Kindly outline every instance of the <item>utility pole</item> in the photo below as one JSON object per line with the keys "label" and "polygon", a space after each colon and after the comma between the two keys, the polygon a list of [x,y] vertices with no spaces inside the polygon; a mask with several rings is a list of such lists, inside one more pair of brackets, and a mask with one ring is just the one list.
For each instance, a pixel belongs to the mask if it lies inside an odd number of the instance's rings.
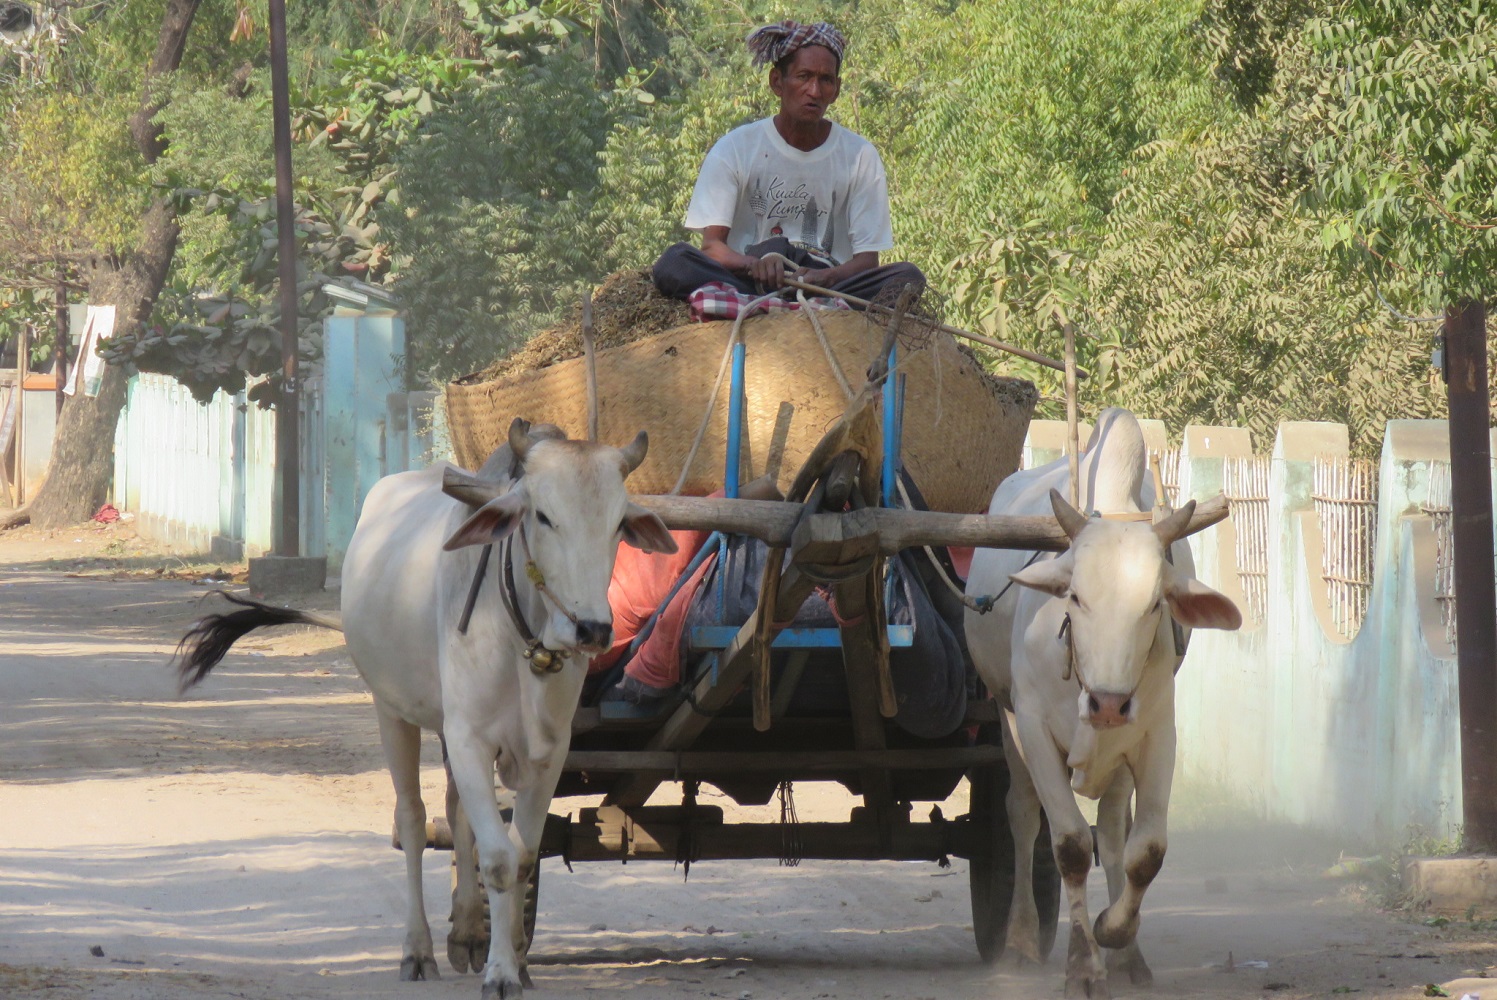
{"label": "utility pole", "polygon": [[1459,699],[1460,711],[1464,837],[1468,846],[1480,850],[1497,849],[1497,583],[1494,579],[1494,545],[1491,476],[1490,411],[1484,304],[1478,300],[1447,307],[1444,328],[1449,423]]}
{"label": "utility pole", "polygon": [[297,250],[295,241],[285,0],[269,0],[269,12],[274,158],[276,173],[276,207],[279,265],[279,295],[282,342],[282,390],[276,403],[276,484],[272,515],[272,554],[249,560],[249,582],[251,591],[265,596],[322,590],[326,579],[326,555],[308,556],[300,553],[300,382],[298,368],[299,296],[297,286]]}
{"label": "utility pole", "polygon": [[65,266],[59,263],[59,267],[54,299],[55,313],[54,360],[54,370],[56,377],[56,411],[60,417],[66,397],[65,388],[67,379],[70,326],[68,309]]}
{"label": "utility pole", "polygon": [[26,483],[25,430],[25,399],[24,384],[29,371],[31,336],[31,324],[28,320],[21,325],[17,349],[16,374],[16,418],[14,428],[15,473],[14,478],[16,507],[24,506],[28,500]]}
{"label": "utility pole", "polygon": [[292,557],[300,555],[299,536],[300,463],[299,418],[298,335],[299,298],[297,285],[286,30],[285,0],[269,0],[269,16],[274,156],[275,163],[283,390],[277,404],[276,431],[277,493],[273,518],[273,554]]}

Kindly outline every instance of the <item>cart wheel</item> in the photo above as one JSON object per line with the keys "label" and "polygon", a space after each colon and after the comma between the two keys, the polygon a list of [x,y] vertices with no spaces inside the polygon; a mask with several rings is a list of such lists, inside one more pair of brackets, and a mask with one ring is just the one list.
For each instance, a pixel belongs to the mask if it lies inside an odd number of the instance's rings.
{"label": "cart wheel", "polygon": [[[1005,797],[1010,783],[1006,762],[971,770],[970,779],[970,815],[977,837],[978,848],[969,865],[974,937],[983,963],[994,964],[1003,954],[1013,893],[1014,856],[1012,835],[1006,816]],[[1047,818],[1043,818],[1035,846],[1032,879],[1039,920],[1038,943],[1041,962],[1048,958],[1057,937],[1061,882],[1054,858]],[[1001,745],[1001,727],[985,724],[978,732],[979,744]]]}
{"label": "cart wheel", "polygon": [[[541,864],[539,858],[527,883],[523,914],[523,922],[528,949],[533,942],[538,908],[539,885]],[[483,912],[483,924],[485,936],[491,935],[491,923],[487,896],[480,871],[478,875],[480,894],[480,902]],[[455,899],[457,885],[456,856],[454,852],[450,879],[452,891]]]}
{"label": "cart wheel", "polygon": [[538,857],[526,886],[523,914],[523,923],[525,935],[527,952],[533,944],[537,917],[541,861]]}
{"label": "cart wheel", "polygon": [[[1004,801],[1008,786],[1008,771],[1005,763],[973,767],[970,773],[970,799],[969,814],[975,837],[975,849],[969,863],[969,876],[974,936],[981,959],[986,964],[994,964],[1003,954],[1013,890],[1014,861],[1012,836],[1005,814]],[[996,743],[998,734],[990,741],[984,725],[978,736],[978,743]]]}
{"label": "cart wheel", "polygon": [[1040,962],[1046,961],[1053,949],[1057,935],[1062,889],[1061,879],[1055,860],[1048,819],[1042,815],[1042,823],[1035,843],[1032,881],[1039,922],[1038,939]]}

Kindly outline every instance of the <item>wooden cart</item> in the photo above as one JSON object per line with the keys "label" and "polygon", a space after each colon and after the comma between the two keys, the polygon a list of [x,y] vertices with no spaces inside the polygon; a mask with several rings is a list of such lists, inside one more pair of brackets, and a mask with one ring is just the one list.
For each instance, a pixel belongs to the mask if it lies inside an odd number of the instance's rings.
{"label": "wooden cart", "polygon": [[[897,379],[879,376],[892,368],[893,335],[883,347],[889,366],[871,365],[871,378],[806,461],[784,502],[735,499],[734,412],[730,407],[727,499],[637,495],[672,528],[753,535],[771,546],[758,607],[746,622],[694,629],[678,696],[648,711],[624,702],[583,703],[575,715],[572,746],[556,796],[604,796],[602,805],[582,809],[574,816],[548,815],[541,854],[568,862],[661,860],[677,863],[758,858],[927,861],[968,860],[974,933],[982,960],[994,962],[1003,952],[1014,879],[1013,845],[1004,805],[1008,782],[997,705],[977,690],[962,721],[940,739],[917,739],[890,722],[897,710],[888,654],[904,637],[886,624],[882,580],[888,558],[917,547],[933,561],[938,547],[954,545],[1061,551],[1069,542],[1050,517],[989,517],[901,509],[896,495],[900,429]],[[743,804],[765,804],[784,782],[837,781],[863,799],[845,823],[728,823],[721,808],[697,803],[698,784],[710,783]],[[816,717],[786,717],[784,688],[799,671],[783,668],[777,689],[771,659],[788,655],[804,669],[841,669],[848,694],[843,710]],[[1044,826],[1036,843],[1034,877],[1043,953],[1054,946],[1061,886]],[[782,629],[818,584],[834,592],[842,627],[826,630]],[[964,777],[971,783],[967,814],[946,818],[936,806],[921,814],[915,805],[946,800]],[[682,784],[680,804],[654,807],[644,803],[666,781]],[[433,823],[432,846],[451,846],[443,824]],[[452,472],[447,492],[461,496],[463,474]],[[1221,513],[1204,504],[1196,520],[1219,520]],[[737,370],[729,398],[743,391]]]}

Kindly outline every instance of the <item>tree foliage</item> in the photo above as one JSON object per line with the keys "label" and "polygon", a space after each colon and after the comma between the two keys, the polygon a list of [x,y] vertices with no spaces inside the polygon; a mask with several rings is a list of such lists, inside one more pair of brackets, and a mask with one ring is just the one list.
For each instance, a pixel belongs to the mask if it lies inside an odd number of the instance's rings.
{"label": "tree foliage", "polygon": [[[1441,413],[1428,368],[1428,330],[1399,320],[1380,299],[1425,312],[1454,297],[1489,295],[1497,237],[1497,147],[1493,138],[1497,27],[1481,0],[1080,0],[1050,5],[1024,0],[823,0],[806,4],[667,0],[432,0],[330,0],[291,10],[303,358],[315,366],[326,282],[358,278],[397,295],[408,314],[408,379],[421,384],[484,366],[562,313],[584,288],[618,267],[644,266],[676,239],[701,158],[723,132],[773,111],[764,71],[751,68],[741,40],[756,25],[786,17],[834,20],[852,37],[835,119],[875,141],[889,170],[899,256],[919,263],[946,294],[950,320],[1054,356],[1064,321],[1080,330],[1087,410],[1119,402],[1168,421],[1245,423],[1264,437],[1279,419],[1345,420],[1361,450],[1375,446],[1387,418]],[[170,281],[150,325],[110,348],[111,361],[178,375],[202,397],[275,371],[278,352],[265,33],[258,4],[205,0],[180,70],[164,85],[166,154],[148,171],[131,149],[125,125],[163,0],[96,6],[26,63],[0,61],[0,185],[0,214],[18,212],[4,185],[30,185],[23,230],[35,244],[93,254],[128,241],[135,210],[157,190],[172,191],[183,231]],[[24,294],[19,254],[0,247],[0,328],[45,306]],[[1034,378],[1053,399],[1060,387],[1052,372],[994,354],[993,367]],[[104,154],[90,160],[71,154],[79,143]]]}
{"label": "tree foliage", "polygon": [[558,54],[540,62],[509,65],[462,90],[450,105],[427,121],[421,141],[403,148],[399,158],[404,212],[387,216],[390,233],[402,256],[402,299],[422,336],[410,345],[411,371],[449,377],[486,365],[572,302],[582,283],[599,275],[600,252],[587,228],[597,185],[597,157],[615,120],[629,108],[594,86],[588,69],[571,54]]}
{"label": "tree foliage", "polygon": [[1424,306],[1440,306],[1460,298],[1483,299],[1497,289],[1497,89],[1497,13],[1480,0],[1450,3],[1433,0],[1349,0],[1309,25],[1307,34],[1317,78],[1315,110],[1331,124],[1312,150],[1312,162],[1329,214],[1324,230],[1325,243],[1354,265],[1367,261],[1384,276],[1394,273],[1413,278]]}

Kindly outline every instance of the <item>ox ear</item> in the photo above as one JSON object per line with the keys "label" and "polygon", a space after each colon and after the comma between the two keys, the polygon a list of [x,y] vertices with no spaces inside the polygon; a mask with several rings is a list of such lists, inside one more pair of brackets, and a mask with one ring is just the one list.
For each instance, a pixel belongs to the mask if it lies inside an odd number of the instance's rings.
{"label": "ox ear", "polygon": [[1166,564],[1166,583],[1164,594],[1174,618],[1185,626],[1192,628],[1238,630],[1242,624],[1241,612],[1232,600],[1196,579],[1178,571]]}
{"label": "ox ear", "polygon": [[1014,583],[1058,597],[1064,597],[1069,591],[1072,578],[1073,560],[1068,552],[1057,558],[1038,562],[1010,575],[1009,579]]}
{"label": "ox ear", "polygon": [[511,490],[504,495],[485,504],[472,514],[443,545],[444,550],[453,551],[466,546],[488,544],[502,540],[516,529],[528,505],[528,497],[521,486]]}
{"label": "ox ear", "polygon": [[633,503],[628,503],[622,526],[624,542],[644,552],[657,552],[667,554],[675,554],[678,550],[678,544],[663,522],[657,515],[643,507]]}

